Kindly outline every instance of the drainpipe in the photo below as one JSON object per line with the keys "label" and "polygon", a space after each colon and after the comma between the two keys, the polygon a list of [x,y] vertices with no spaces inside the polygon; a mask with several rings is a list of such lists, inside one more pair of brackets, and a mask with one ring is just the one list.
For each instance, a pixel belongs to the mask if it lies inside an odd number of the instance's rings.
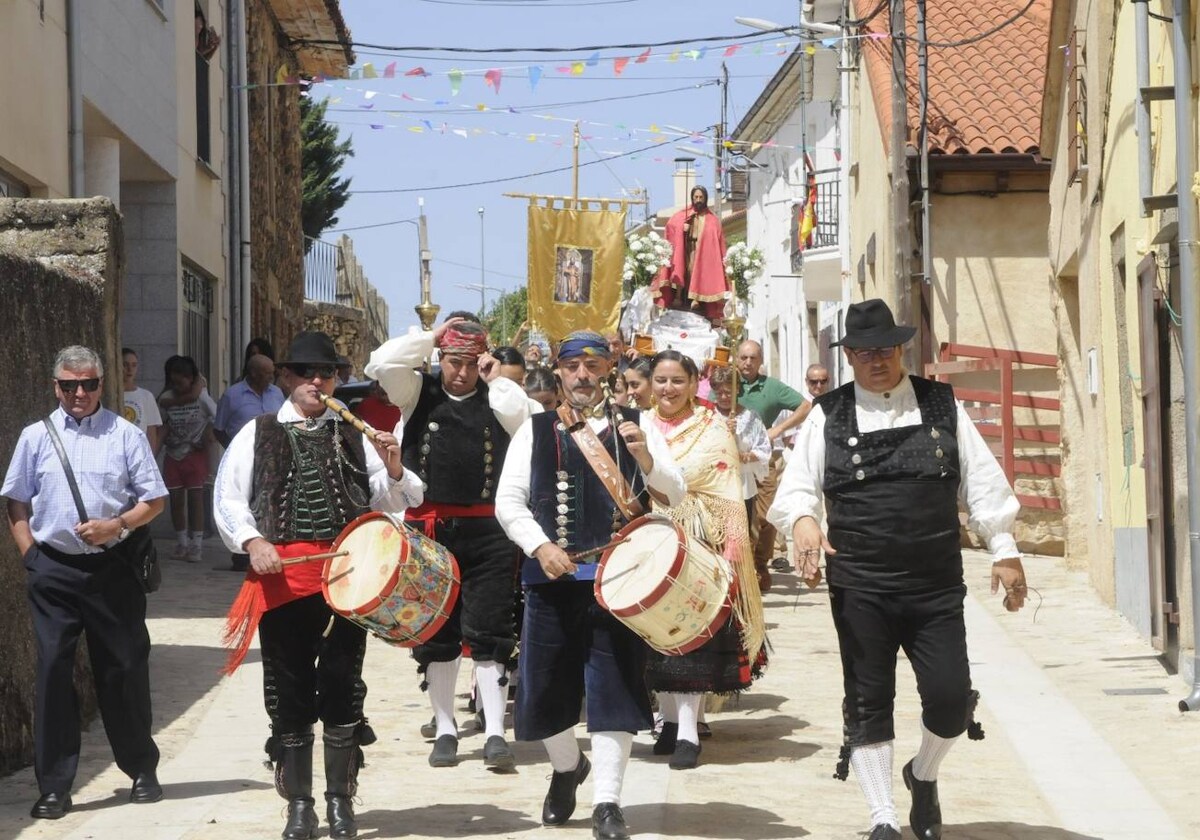
{"label": "drainpipe", "polygon": [[[1145,91],[1150,87],[1148,27],[1149,23],[1148,0],[1133,0],[1135,15],[1135,36],[1136,80],[1138,95],[1135,118],[1138,152],[1139,196],[1139,208],[1141,217],[1149,217],[1152,212],[1144,200],[1153,193],[1149,103]],[[1078,56],[1069,56],[1073,64],[1078,62]]]}
{"label": "drainpipe", "polygon": [[251,230],[249,118],[248,113],[249,82],[247,56],[248,22],[246,11],[246,0],[232,0],[239,9],[238,76],[243,87],[238,91],[238,139],[240,146],[238,156],[238,172],[240,201],[238,239],[238,252],[240,260],[239,276],[241,299],[240,315],[242,340],[242,348],[251,340],[251,289],[253,279],[251,265]]}
{"label": "drainpipe", "polygon": [[1196,174],[1195,151],[1192,126],[1195,115],[1192,98],[1191,21],[1190,0],[1175,0],[1172,30],[1173,37],[1176,164],[1177,170],[1179,263],[1181,282],[1183,380],[1185,403],[1185,432],[1188,521],[1188,535],[1193,623],[1193,687],[1189,696],[1178,703],[1180,711],[1200,710],[1200,458],[1198,452],[1200,429],[1200,344],[1197,333],[1200,326],[1200,301],[1197,288],[1197,240],[1196,198],[1192,190]]}
{"label": "drainpipe", "polygon": [[67,66],[69,101],[69,189],[71,198],[83,198],[84,182],[83,97],[81,84],[82,36],[79,18],[79,0],[66,0],[65,10],[67,34]]}
{"label": "drainpipe", "polygon": [[240,22],[237,0],[232,0],[226,7],[226,40],[227,94],[226,99],[227,117],[225,182],[227,187],[227,248],[226,271],[229,282],[229,359],[230,383],[240,375],[241,348],[248,342],[241,332],[240,220],[240,126],[238,120],[238,102],[244,82],[240,75],[238,57],[241,43],[245,34]]}

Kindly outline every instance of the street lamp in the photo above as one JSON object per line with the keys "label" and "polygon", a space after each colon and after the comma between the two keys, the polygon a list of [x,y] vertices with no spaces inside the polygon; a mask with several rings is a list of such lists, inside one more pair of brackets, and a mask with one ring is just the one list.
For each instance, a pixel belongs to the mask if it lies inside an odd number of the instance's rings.
{"label": "street lamp", "polygon": [[814,0],[804,0],[801,4],[799,27],[787,27],[764,19],[748,17],[735,17],[735,22],[759,30],[777,32],[781,30],[788,31],[788,34],[801,34],[799,30],[807,30],[832,34],[842,34],[842,28],[837,25],[815,22],[811,20],[814,6]]}

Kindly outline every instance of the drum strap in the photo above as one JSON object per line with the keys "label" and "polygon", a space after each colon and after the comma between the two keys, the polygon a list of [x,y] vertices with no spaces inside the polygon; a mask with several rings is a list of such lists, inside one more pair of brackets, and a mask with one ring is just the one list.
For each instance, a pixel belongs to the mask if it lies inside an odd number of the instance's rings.
{"label": "drum strap", "polygon": [[564,403],[557,410],[560,418],[592,469],[625,518],[632,521],[646,511],[594,431],[578,411]]}

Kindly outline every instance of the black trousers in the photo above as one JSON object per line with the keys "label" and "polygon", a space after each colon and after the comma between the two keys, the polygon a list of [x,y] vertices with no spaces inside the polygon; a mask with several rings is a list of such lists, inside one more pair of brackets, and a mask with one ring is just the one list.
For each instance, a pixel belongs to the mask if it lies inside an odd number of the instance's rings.
{"label": "black trousers", "polygon": [[34,707],[35,771],[41,793],[69,793],[76,775],[81,743],[79,706],[73,680],[77,647],[81,634],[86,637],[101,718],[118,767],[130,777],[156,769],[160,754],[151,734],[152,719],[148,660],[151,644],[145,622],[146,598],[129,564],[110,555],[69,556],[35,546],[23,557],[27,573],[27,587],[38,654]]}
{"label": "black trousers", "polygon": [[264,670],[264,699],[274,735],[306,732],[319,719],[327,726],[355,724],[361,720],[367,688],[361,676],[366,646],[366,630],[331,611],[319,592],[267,611],[258,626]]}
{"label": "black trousers", "polygon": [[962,584],[931,593],[873,593],[830,586],[833,619],[839,640],[843,671],[844,691],[843,714],[847,746],[862,746],[894,739],[893,717],[898,649],[903,649],[912,664],[922,705],[922,719],[927,730],[943,738],[953,738],[966,731],[976,698],[971,688],[963,613],[966,586]]}
{"label": "black trousers", "polygon": [[456,517],[436,521],[433,538],[451,552],[457,560],[461,578],[460,594],[447,621],[428,642],[414,648],[413,656],[421,666],[434,662],[447,662],[459,657],[464,640],[470,647],[474,661],[491,661],[507,664],[512,655],[516,640],[514,620],[519,555],[516,546],[508,539],[499,523],[492,517]]}

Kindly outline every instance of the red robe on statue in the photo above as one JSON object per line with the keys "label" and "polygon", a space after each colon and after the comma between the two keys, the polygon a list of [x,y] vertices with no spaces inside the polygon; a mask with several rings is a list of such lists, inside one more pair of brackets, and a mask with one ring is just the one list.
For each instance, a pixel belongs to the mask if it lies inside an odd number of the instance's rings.
{"label": "red robe on statue", "polygon": [[670,265],[663,268],[651,285],[656,305],[664,308],[693,309],[715,323],[723,319],[725,302],[729,288],[723,264],[726,251],[726,243],[719,218],[707,209],[698,214],[690,206],[673,215],[667,224],[665,235],[673,250]]}

